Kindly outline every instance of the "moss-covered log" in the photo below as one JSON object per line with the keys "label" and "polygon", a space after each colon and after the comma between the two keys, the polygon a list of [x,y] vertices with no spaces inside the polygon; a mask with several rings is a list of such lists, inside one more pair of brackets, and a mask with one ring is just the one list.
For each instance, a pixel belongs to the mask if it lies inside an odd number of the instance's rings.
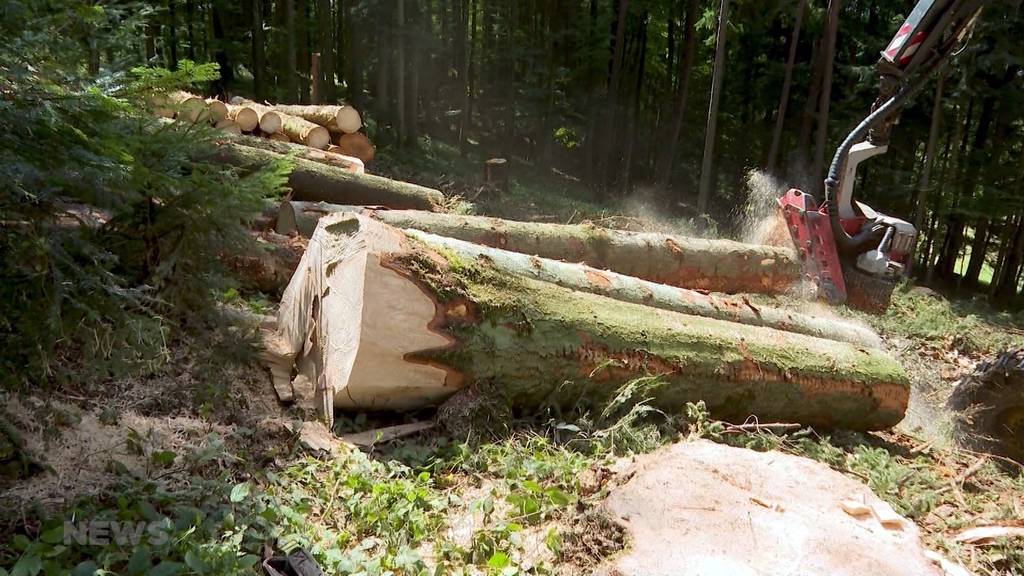
{"label": "moss-covered log", "polygon": [[[801,267],[792,250],[770,246],[745,244],[728,240],[711,240],[656,233],[639,233],[607,229],[588,224],[573,225],[521,222],[485,217],[394,210],[366,212],[375,218],[395,227],[416,229],[469,242],[552,259],[586,263],[590,266],[671,286],[728,293],[756,293],[777,294],[785,292],[800,279]],[[318,218],[331,211],[343,210],[347,207],[317,206],[299,203],[288,207],[283,206],[279,216],[279,233],[289,233],[294,230],[307,237],[312,234]]]}
{"label": "moss-covered log", "polygon": [[302,382],[315,382],[322,403],[331,398],[337,407],[361,409],[408,409],[439,402],[473,380],[493,383],[513,405],[526,408],[554,404],[570,405],[583,400],[599,405],[628,380],[651,374],[660,375],[664,383],[654,392],[656,405],[676,413],[688,402],[704,400],[714,416],[739,421],[754,413],[763,421],[779,421],[867,430],[890,427],[902,419],[908,399],[908,381],[900,366],[881,351],[792,333],[672,312],[578,291],[496,270],[479,261],[465,261],[449,252],[434,249],[364,215],[337,213],[322,219],[283,298],[273,341],[276,367],[294,364]]}
{"label": "moss-covered log", "polygon": [[[409,183],[397,181],[366,174],[354,174],[340,168],[301,158],[295,158],[295,166],[288,179],[288,184],[292,191],[292,197],[300,200],[321,201],[343,204],[383,206],[398,209],[435,210],[443,200],[443,196],[439,191]],[[213,160],[241,167],[260,166],[281,158],[280,154],[227,141],[218,147]]]}

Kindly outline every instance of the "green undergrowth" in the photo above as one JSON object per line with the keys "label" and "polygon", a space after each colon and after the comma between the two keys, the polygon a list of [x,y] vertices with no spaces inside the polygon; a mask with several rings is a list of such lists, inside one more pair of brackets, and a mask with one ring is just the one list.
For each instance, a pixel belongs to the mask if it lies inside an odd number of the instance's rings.
{"label": "green undergrowth", "polygon": [[881,332],[892,337],[904,338],[926,346],[946,348],[953,347],[966,354],[987,354],[1021,340],[1024,321],[1019,315],[995,309],[984,302],[965,299],[949,300],[931,292],[913,289],[908,285],[901,285],[894,291],[890,308],[883,315],[872,315],[853,312]]}

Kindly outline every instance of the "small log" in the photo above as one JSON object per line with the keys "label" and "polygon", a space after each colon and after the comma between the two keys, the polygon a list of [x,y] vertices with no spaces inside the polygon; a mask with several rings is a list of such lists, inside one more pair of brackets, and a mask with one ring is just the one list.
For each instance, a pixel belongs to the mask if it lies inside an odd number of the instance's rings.
{"label": "small log", "polygon": [[362,126],[360,114],[353,107],[346,105],[329,106],[325,105],[318,106],[314,105],[285,105],[277,104],[274,108],[288,115],[299,117],[324,127],[332,132],[348,134],[358,132]]}
{"label": "small log", "polygon": [[[800,280],[801,266],[792,250],[780,247],[746,244],[728,240],[712,240],[657,233],[638,233],[601,228],[590,224],[572,225],[520,222],[486,217],[394,210],[373,212],[373,217],[398,228],[411,228],[473,243],[551,259],[585,263],[593,267],[676,287],[728,293],[784,294]],[[308,237],[314,228],[318,210],[299,215],[298,232]]]}
{"label": "small log", "polygon": [[226,103],[216,99],[207,99],[206,104],[211,123],[216,124],[228,118],[229,111]]}
{"label": "small log", "polygon": [[242,130],[240,126],[234,121],[229,119],[222,119],[215,124],[215,128],[222,131],[238,135],[242,135]]}
{"label": "small log", "polygon": [[908,380],[900,365],[881,351],[781,331],[677,313],[619,301],[497,271],[476,261],[472,266],[411,239],[399,230],[363,215],[341,213],[322,218],[282,299],[273,341],[274,366],[293,366],[317,385],[317,401],[358,410],[414,409],[440,402],[472,381],[491,381],[514,407],[572,406],[582,399],[599,409],[625,382],[656,373],[663,383],[651,391],[654,405],[676,414],[689,402],[704,401],[714,417],[740,423],[753,414],[762,420],[866,430],[889,428],[902,420],[909,394]]}
{"label": "small log", "polygon": [[269,138],[261,138],[245,136],[231,140],[232,142],[246,146],[265,150],[279,154],[294,154],[301,158],[327,165],[334,166],[355,174],[362,174],[366,171],[360,159],[328,151],[316,150],[302,145],[286,142],[282,142]]}
{"label": "small log", "polygon": [[[835,318],[822,318],[767,306],[754,306],[744,298],[730,298],[651,282],[613,272],[599,270],[585,265],[565,262],[502,250],[410,229],[405,233],[439,251],[453,254],[469,262],[478,262],[503,272],[556,284],[573,290],[602,295],[618,300],[699,316],[792,332],[874,348],[883,348],[880,338],[870,328]],[[361,208],[308,202],[285,201],[278,207],[276,229],[279,234],[292,235],[297,232],[306,237],[310,236],[320,218],[337,212],[364,212]],[[389,212],[366,210],[365,214],[385,221]]]}
{"label": "small log", "polygon": [[274,141],[285,143],[291,143],[291,140],[288,135],[280,132],[268,134],[264,133],[263,132],[262,136],[269,140]]}
{"label": "small log", "polygon": [[259,114],[253,109],[247,106],[240,106],[228,105],[228,118],[236,122],[244,132],[253,132],[259,125]]}
{"label": "small log", "polygon": [[292,142],[303,144],[312,148],[321,149],[325,149],[330,145],[331,139],[329,131],[324,127],[295,116],[281,114],[282,122],[281,132],[287,135]]}
{"label": "small log", "polygon": [[375,158],[375,149],[372,143],[366,136],[358,132],[353,133],[343,134],[338,140],[338,146],[342,154],[356,157],[363,161],[365,165],[369,163]]}
{"label": "small log", "polygon": [[186,92],[180,91],[169,94],[169,101],[176,113],[176,118],[187,122],[193,123],[201,121],[207,121],[209,118],[206,101],[202,98]]}
{"label": "small log", "polygon": [[[355,174],[340,168],[301,158],[294,158],[294,168],[289,176],[288,184],[292,191],[292,197],[297,199],[355,205],[375,205],[396,208],[410,208],[422,210],[435,210],[443,201],[443,196],[439,191],[409,183],[392,180],[367,174]],[[282,158],[282,154],[227,141],[218,146],[212,160],[239,167],[260,166]]]}
{"label": "small log", "polygon": [[230,104],[237,106],[242,106],[250,108],[258,114],[259,118],[259,127],[262,132],[266,134],[273,134],[281,131],[283,124],[282,115],[270,107],[236,96],[230,100]]}

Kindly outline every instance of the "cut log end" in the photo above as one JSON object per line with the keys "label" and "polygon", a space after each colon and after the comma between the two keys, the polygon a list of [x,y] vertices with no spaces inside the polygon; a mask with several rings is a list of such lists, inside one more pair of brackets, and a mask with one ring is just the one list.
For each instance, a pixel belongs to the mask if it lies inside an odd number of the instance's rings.
{"label": "cut log end", "polygon": [[262,114],[259,119],[259,127],[261,131],[267,134],[275,134],[280,132],[283,124],[281,115],[275,112],[269,111]]}
{"label": "cut log end", "polygon": [[357,110],[350,106],[342,105],[339,110],[335,121],[338,128],[344,133],[348,134],[358,132],[362,126],[361,116]]}
{"label": "cut log end", "polygon": [[305,139],[304,144],[310,147],[322,150],[327,150],[331,143],[331,138],[329,130],[326,128],[321,126],[317,126],[310,130]]}
{"label": "cut log end", "polygon": [[228,118],[235,121],[244,132],[253,132],[259,125],[259,116],[257,112],[251,108],[244,106],[235,106],[233,105],[228,107]]}
{"label": "cut log end", "polygon": [[372,143],[366,136],[358,132],[353,133],[343,134],[338,140],[338,146],[342,154],[358,158],[365,164],[371,163],[375,156],[375,149]]}
{"label": "cut log end", "polygon": [[228,106],[222,101],[215,99],[207,99],[206,101],[207,109],[209,113],[211,122],[217,124],[228,118],[229,111],[228,110]]}

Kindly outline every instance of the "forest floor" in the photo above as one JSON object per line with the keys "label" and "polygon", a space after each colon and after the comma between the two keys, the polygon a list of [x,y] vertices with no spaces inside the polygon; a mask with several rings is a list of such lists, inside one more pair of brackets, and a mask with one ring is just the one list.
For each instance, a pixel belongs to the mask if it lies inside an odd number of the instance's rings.
{"label": "forest floor", "polygon": [[[921,290],[899,289],[887,314],[874,317],[788,298],[774,302],[820,314],[850,315],[872,325],[907,369],[914,385],[908,418],[894,430],[870,434],[805,429],[738,431],[711,419],[699,404],[669,415],[642,409],[649,381],[633,382],[602,415],[573,410],[510,416],[469,431],[440,427],[404,440],[331,454],[313,453],[303,446],[293,424],[308,415],[280,406],[248,343],[256,336],[252,326],[198,327],[167,346],[143,376],[81,382],[61,391],[2,398],[9,418],[22,432],[40,470],[28,479],[6,481],[0,493],[0,574],[91,574],[96,567],[123,574],[236,574],[255,564],[275,544],[275,551],[301,545],[310,550],[330,574],[591,574],[600,562],[630,545],[624,531],[608,519],[604,502],[637,459],[667,445],[699,439],[766,452],[778,451],[817,461],[867,487],[918,526],[925,546],[981,575],[1024,573],[1024,548],[1004,539],[980,546],[956,542],[955,536],[968,527],[1019,522],[1024,516],[1024,478],[1019,467],[958,448],[951,441],[951,421],[942,407],[957,379],[1002,346],[1021,340],[1022,319],[967,300],[944,298]],[[434,146],[403,162],[383,154],[378,172],[437,186],[463,199],[452,206],[487,214],[552,221],[598,220],[609,225],[687,229],[688,222],[645,221],[641,204],[606,207],[588,200],[583,185],[559,174],[515,178],[507,194],[482,186],[474,164],[459,161],[454,150]],[[69,539],[66,522],[98,521],[147,522],[141,541],[130,534],[102,533],[91,542]],[[336,434],[432,418],[426,411],[412,414],[338,414]],[[224,295],[225,305],[267,313],[268,301],[231,292]]]}

